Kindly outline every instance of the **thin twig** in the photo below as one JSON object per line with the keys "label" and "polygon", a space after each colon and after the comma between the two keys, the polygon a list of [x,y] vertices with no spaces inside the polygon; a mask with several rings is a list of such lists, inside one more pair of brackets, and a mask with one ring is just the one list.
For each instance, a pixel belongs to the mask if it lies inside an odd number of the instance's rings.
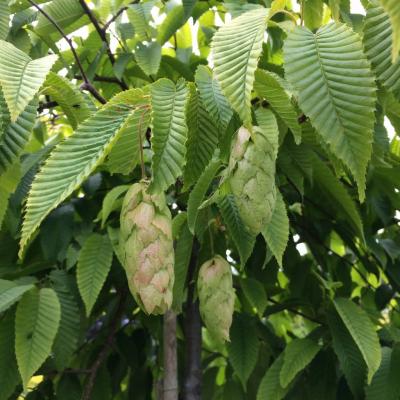
{"label": "thin twig", "polygon": [[86,90],[94,96],[100,103],[104,104],[107,102],[94,87],[90,82],[87,76],[81,63],[78,55],[73,45],[72,41],[64,32],[57,22],[45,11],[37,4],[32,0],[27,1],[34,7],[47,19],[52,23],[57,30],[66,41],[68,44],[71,50],[77,65],[80,71],[84,81],[83,85],[81,87],[82,90]]}
{"label": "thin twig", "polygon": [[104,31],[106,31],[113,22],[125,11],[130,7],[127,6],[125,6],[121,8],[109,21],[105,23],[102,29]]}
{"label": "thin twig", "polygon": [[124,290],[121,294],[117,309],[113,318],[110,325],[110,330],[106,340],[103,348],[96,359],[90,370],[91,371],[81,400],[90,400],[96,377],[99,369],[107,357],[109,352],[113,345],[114,341],[115,333],[116,335],[124,310],[125,303],[126,297],[126,293]]}
{"label": "thin twig", "polygon": [[291,307],[285,305],[277,301],[270,297],[268,297],[268,301],[278,306],[284,307],[284,309],[297,315],[302,316],[302,317],[311,321],[318,324],[322,325],[324,324],[323,321],[320,320],[316,318],[310,316],[306,314]]}
{"label": "thin twig", "polygon": [[[85,13],[88,17],[93,25],[99,36],[104,44],[110,61],[113,66],[116,60],[114,55],[111,50],[110,46],[108,42],[106,30],[101,27],[97,19],[87,4],[85,0],[78,0]],[[128,88],[127,84],[123,80],[119,80],[118,83],[123,90],[127,90]]]}

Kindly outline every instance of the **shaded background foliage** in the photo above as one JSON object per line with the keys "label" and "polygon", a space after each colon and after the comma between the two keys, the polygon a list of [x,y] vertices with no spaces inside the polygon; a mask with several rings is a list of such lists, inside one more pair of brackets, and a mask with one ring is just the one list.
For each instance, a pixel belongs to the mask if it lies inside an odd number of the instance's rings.
{"label": "shaded background foliage", "polygon": [[[169,368],[164,362],[163,317],[145,315],[130,296],[118,249],[119,214],[123,196],[131,184],[142,179],[139,148],[143,143],[145,172],[155,189],[165,191],[173,217],[175,248],[175,279],[173,309],[177,316],[177,360],[180,398],[188,399],[399,399],[400,338],[399,297],[400,277],[399,206],[400,148],[398,136],[400,111],[399,8],[396,0],[362,1],[367,16],[351,13],[351,0],[257,1],[174,1],[74,0],[0,1],[0,110],[0,399],[141,399],[162,398],[162,380]],[[272,110],[277,121],[279,145],[276,163],[277,202],[271,221],[256,238],[249,234],[240,217],[234,197],[220,185],[220,173],[229,160],[231,138],[242,124],[262,126],[260,109]],[[195,285],[198,267],[216,254],[226,256],[232,267],[236,299],[229,343],[219,344],[200,323]],[[75,153],[65,152],[67,158],[86,152],[81,137],[73,132],[86,132],[96,138],[90,148],[106,156],[101,164],[99,156],[84,172],[78,162],[71,166],[80,177],[64,194],[60,163],[45,160],[63,138],[77,138]],[[340,86],[329,105],[324,86],[312,86],[321,79],[316,59],[333,57],[334,71],[325,77],[333,89],[337,75],[343,84],[354,69],[366,72],[346,95],[360,94],[365,101],[351,121],[345,107],[339,107],[344,91]],[[22,74],[18,85],[10,77],[10,59],[13,69],[23,65],[42,79],[31,83],[32,74]],[[308,39],[322,25],[328,50],[313,46]],[[332,114],[356,124],[342,129],[328,123]],[[232,17],[244,18],[234,29],[215,31]],[[357,57],[342,63],[341,56],[350,42]],[[235,87],[255,72],[255,82],[238,93]],[[38,172],[47,170],[50,182],[36,178],[27,207],[27,195]],[[297,30],[297,41],[290,34],[294,19],[311,30]],[[174,127],[165,133],[162,112],[174,119]],[[338,136],[348,139],[353,152],[334,144]],[[28,212],[22,231],[25,254],[18,256],[24,210]],[[197,210],[214,192],[216,202]],[[23,100],[10,102],[14,92],[24,92]],[[232,85],[223,76],[227,73],[239,77]],[[178,154],[170,143],[178,143],[185,150]],[[4,40],[21,50],[25,56],[5,44]],[[161,132],[168,138],[165,154]],[[343,24],[325,27],[331,19]],[[314,61],[304,67],[305,54]],[[112,148],[104,150],[119,131]],[[286,12],[269,13],[265,7]],[[40,230],[32,229],[42,219]]]}

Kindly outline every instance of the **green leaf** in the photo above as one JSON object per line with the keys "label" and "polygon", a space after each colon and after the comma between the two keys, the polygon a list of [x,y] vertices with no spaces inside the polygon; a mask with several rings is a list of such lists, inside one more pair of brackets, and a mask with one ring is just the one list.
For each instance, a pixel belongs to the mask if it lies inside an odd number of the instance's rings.
{"label": "green leaf", "polygon": [[259,350],[259,342],[253,320],[243,315],[236,314],[230,332],[230,342],[228,346],[229,361],[232,365],[235,372],[238,376],[244,388],[246,388],[247,381],[257,362]]}
{"label": "green leaf", "polygon": [[362,201],[365,196],[365,179],[367,165],[371,156],[374,124],[374,107],[376,100],[376,89],[369,62],[364,54],[359,36],[346,25],[337,23],[332,23],[322,27],[314,34],[306,28],[298,27],[289,34],[284,46],[285,70],[287,79],[299,92],[298,102],[300,106],[324,141],[329,145],[330,149],[350,170],[354,176],[358,186],[359,196]]}
{"label": "green leaf", "polygon": [[14,304],[28,291],[35,286],[32,284],[23,285],[19,285],[11,281],[0,279],[0,313],[4,312]]}
{"label": "green leaf", "polygon": [[100,292],[105,282],[111,267],[113,252],[112,246],[108,236],[94,233],[86,239],[79,255],[77,267],[77,278],[78,288],[86,308],[86,314],[89,316]]}
{"label": "green leaf", "polygon": [[313,179],[314,183],[323,194],[328,203],[332,205],[332,208],[342,213],[342,219],[348,223],[354,233],[364,240],[363,224],[358,210],[354,201],[344,187],[325,163],[316,156],[312,157],[313,173]]}
{"label": "green leaf", "polygon": [[305,0],[303,7],[304,7],[304,20],[305,26],[311,30],[314,30],[318,28],[322,25],[323,15],[323,8],[324,4],[322,0]]}
{"label": "green leaf", "polygon": [[161,45],[157,42],[150,42],[149,44],[139,43],[135,49],[135,57],[137,62],[139,66],[147,75],[151,75],[155,76],[157,73],[160,65],[161,59]]}
{"label": "green leaf", "polygon": [[328,322],[333,341],[333,347],[340,363],[340,368],[344,373],[347,382],[356,399],[364,397],[364,388],[367,376],[367,366],[360,351],[340,317],[336,312],[328,312],[327,317]]}
{"label": "green leaf", "polygon": [[232,117],[233,113],[226,98],[222,92],[218,81],[212,77],[212,74],[209,68],[200,64],[196,70],[195,79],[200,95],[201,100],[207,111],[219,127],[222,132],[225,131]]}
{"label": "green leaf", "polygon": [[241,218],[233,195],[226,195],[218,200],[218,206],[221,212],[223,219],[234,242],[239,252],[242,266],[244,266],[254,247],[255,239],[248,231]]}
{"label": "green leaf", "polygon": [[184,187],[187,188],[197,182],[202,173],[209,163],[218,144],[218,129],[216,125],[210,117],[193,85],[191,86],[190,95],[188,103],[187,111],[188,139],[186,144],[187,148],[186,157],[186,167],[184,171]]}
{"label": "green leaf", "polygon": [[116,200],[130,188],[130,185],[121,185],[115,187],[108,192],[104,198],[101,213],[101,224],[102,228],[103,228],[107,219],[110,214],[114,209],[114,207]]}
{"label": "green leaf", "polygon": [[131,4],[128,6],[127,13],[129,19],[135,30],[135,34],[137,35],[138,39],[142,41],[151,39],[151,28],[149,24],[150,20],[150,12],[151,8],[155,5],[155,1],[149,1],[145,3],[135,4]]}
{"label": "green leaf", "polygon": [[6,172],[2,174],[0,172],[0,230],[2,225],[2,224],[8,208],[9,203],[9,199],[12,193],[14,193],[21,179],[21,167],[19,163],[15,163],[9,168],[8,168]]}
{"label": "green leaf", "polygon": [[339,298],[334,301],[335,307],[342,320],[358,347],[368,367],[368,383],[370,383],[375,373],[378,369],[381,361],[381,350],[378,337],[374,326],[366,313],[358,306],[350,300],[343,298]]}
{"label": "green leaf", "polygon": [[42,88],[42,92],[50,96],[52,100],[56,101],[63,111],[74,129],[82,122],[90,116],[91,112],[86,100],[83,95],[76,86],[72,85],[68,80],[50,71]]}
{"label": "green leaf", "polygon": [[256,92],[267,100],[271,107],[282,119],[292,132],[298,145],[301,141],[301,128],[298,122],[297,112],[291,102],[291,96],[286,92],[285,83],[282,78],[272,72],[263,70],[257,70],[255,74],[255,81],[254,88]]}
{"label": "green leaf", "polygon": [[259,316],[262,317],[268,304],[267,295],[264,287],[262,283],[255,279],[251,278],[241,279],[240,284],[242,289],[245,296],[249,302],[251,306],[255,308]]}
{"label": "green leaf", "polygon": [[31,290],[25,294],[19,303],[17,308],[15,328],[16,327],[15,347],[18,366],[25,389],[30,379],[51,353],[51,349],[58,330],[61,316],[61,310],[59,301],[54,290],[48,288],[44,288],[40,290]]}
{"label": "green leaf", "polygon": [[15,388],[20,381],[16,359],[14,341],[15,343],[15,312],[7,313],[1,321],[0,338],[0,371],[2,371],[0,375],[0,399],[9,399]]}
{"label": "green leaf", "polygon": [[284,360],[282,368],[280,372],[280,380],[281,386],[285,388],[291,383],[298,373],[302,371],[314,358],[321,348],[316,343],[309,339],[305,338],[306,339],[296,339],[290,342],[287,346],[284,352]]}
{"label": "green leaf", "polygon": [[2,126],[3,133],[0,137],[0,174],[3,174],[20,155],[28,141],[35,122],[37,105],[37,98],[34,98],[21,114],[19,116],[15,122],[3,121],[3,128]]}
{"label": "green leaf", "polygon": [[[62,29],[64,33],[68,34],[85,25],[90,21],[84,13],[84,11],[78,0],[53,0],[44,6],[43,9],[58,26]],[[40,36],[44,38],[51,36],[55,40],[61,37],[53,22],[46,18],[43,14],[39,14],[38,22],[35,28],[35,32]]]}
{"label": "green leaf", "polygon": [[371,2],[367,10],[365,22],[363,30],[363,41],[367,57],[370,60],[378,80],[389,90],[400,95],[400,59],[392,64],[392,28],[389,16],[381,6],[376,2]]}
{"label": "green leaf", "polygon": [[284,398],[289,388],[283,388],[280,383],[280,372],[282,368],[284,361],[284,356],[282,353],[273,363],[269,368],[260,383],[257,394],[257,400],[280,400]]}
{"label": "green leaf", "polygon": [[189,16],[185,16],[184,8],[180,5],[177,5],[171,9],[164,20],[158,28],[158,32],[157,39],[161,46],[165,44],[176,32],[180,28],[184,25],[186,21]]}
{"label": "green leaf", "polygon": [[262,49],[262,44],[267,21],[268,9],[261,8],[244,13],[219,29],[213,38],[212,48],[214,64],[214,70],[216,77],[220,84],[223,92],[233,108],[239,115],[248,129],[252,129],[251,118],[251,106],[250,102],[254,79],[254,74]]}
{"label": "green leaf", "polygon": [[264,228],[262,232],[266,242],[274,255],[279,265],[282,267],[282,258],[288,242],[289,236],[289,220],[287,214],[285,203],[281,194],[278,190],[277,192],[275,208],[272,215],[270,222]]}
{"label": "green leaf", "polygon": [[137,104],[141,104],[143,93],[140,89],[133,89],[117,95],[91,117],[84,121],[75,133],[57,145],[50,155],[42,169],[36,176],[28,198],[20,245],[20,257],[31,236],[46,216],[76,189],[102,161],[118,138],[124,127],[127,120],[136,109]]}
{"label": "green leaf", "polygon": [[400,48],[400,3],[396,0],[381,0],[381,4],[389,16],[392,26],[392,63],[396,62],[399,56]]}
{"label": "green leaf", "polygon": [[398,344],[392,349],[385,347],[382,348],[382,361],[378,370],[374,376],[370,385],[366,390],[366,400],[379,400],[383,399],[388,400],[398,400],[400,391],[400,381],[398,378],[398,373],[400,366],[400,348]]}
{"label": "green leaf", "polygon": [[7,38],[9,31],[10,9],[9,11],[8,3],[6,0],[2,0],[1,2],[0,0],[0,40],[4,40]]}
{"label": "green leaf", "polygon": [[187,206],[187,217],[189,229],[194,235],[197,218],[199,212],[199,208],[203,201],[205,195],[210,185],[221,165],[221,161],[217,158],[213,158],[198,179],[194,187],[190,192],[188,201]]}
{"label": "green leaf", "polygon": [[138,163],[140,159],[140,134],[142,138],[142,143],[144,143],[145,134],[150,124],[150,103],[148,97],[143,97],[142,101],[137,103],[137,108],[133,110],[131,115],[126,121],[119,134],[119,138],[113,146],[110,153],[107,157],[106,165],[111,173],[116,173],[127,174],[131,173]]}
{"label": "green leaf", "polygon": [[16,121],[19,115],[23,112],[34,97],[42,85],[46,77],[57,58],[57,55],[51,55],[41,58],[33,60],[26,54],[11,44],[0,39],[0,82],[10,113],[12,122]]}
{"label": "green leaf", "polygon": [[151,90],[152,112],[152,122],[153,126],[152,137],[152,146],[154,153],[152,161],[153,179],[152,178],[151,190],[156,191],[161,191],[168,188],[171,184],[175,182],[176,178],[181,175],[183,166],[185,162],[186,149],[185,145],[187,137],[187,128],[185,116],[186,101],[188,92],[184,80],[180,79],[176,85],[171,81],[164,78],[153,84]]}
{"label": "green leaf", "polygon": [[53,344],[54,360],[58,370],[62,370],[68,366],[74,353],[77,349],[80,332],[80,311],[77,303],[71,292],[68,280],[70,278],[66,272],[61,270],[51,272],[50,278],[53,280],[53,285],[59,299],[61,308],[61,317],[59,329]]}
{"label": "green leaf", "polygon": [[175,277],[173,291],[173,301],[172,308],[177,312],[182,312],[182,304],[184,300],[184,295],[185,287],[187,279],[187,273],[190,260],[192,252],[193,242],[193,234],[189,230],[188,225],[185,223],[183,226],[175,245],[175,268],[174,266]]}

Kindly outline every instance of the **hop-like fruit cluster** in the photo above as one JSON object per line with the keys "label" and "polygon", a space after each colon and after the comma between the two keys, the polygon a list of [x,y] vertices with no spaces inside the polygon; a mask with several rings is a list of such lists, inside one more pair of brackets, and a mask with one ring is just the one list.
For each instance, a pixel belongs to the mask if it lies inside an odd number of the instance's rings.
{"label": "hop-like fruit cluster", "polygon": [[203,320],[207,328],[213,337],[218,341],[229,340],[229,331],[232,321],[232,317],[234,309],[234,301],[235,295],[232,282],[232,275],[229,263],[219,255],[206,262],[200,267],[197,284],[198,293],[200,304],[200,312]]}
{"label": "hop-like fruit cluster", "polygon": [[246,128],[241,127],[238,132],[233,144],[230,157],[228,169],[230,187],[236,201],[242,220],[252,234],[257,235],[270,220],[276,203],[275,166],[275,158],[276,150],[267,137],[261,130],[256,130],[252,136]]}
{"label": "hop-like fruit cluster", "polygon": [[120,240],[121,252],[130,290],[138,303],[147,314],[162,314],[171,306],[174,277],[174,255],[172,234],[171,215],[166,203],[164,194],[147,194],[148,184],[144,182],[133,184],[126,195],[123,202],[120,220]]}

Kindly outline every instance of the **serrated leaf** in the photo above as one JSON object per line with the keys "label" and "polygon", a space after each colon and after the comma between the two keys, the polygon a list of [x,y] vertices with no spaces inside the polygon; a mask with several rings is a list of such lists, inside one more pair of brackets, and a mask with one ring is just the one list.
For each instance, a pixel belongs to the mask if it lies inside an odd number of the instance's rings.
{"label": "serrated leaf", "polygon": [[160,65],[161,59],[161,45],[157,42],[150,42],[149,44],[139,43],[135,49],[135,57],[138,64],[140,68],[144,71],[146,75],[150,76],[151,75],[155,76],[157,73]]}
{"label": "serrated leaf", "polygon": [[398,59],[392,65],[392,28],[389,16],[379,4],[380,3],[374,1],[368,6],[363,31],[363,41],[367,57],[370,61],[378,79],[386,88],[399,96],[400,90],[400,60]]}
{"label": "serrated leaf", "polygon": [[340,367],[344,374],[347,382],[355,398],[363,398],[365,385],[367,376],[367,367],[362,355],[353,339],[340,317],[336,312],[328,312],[327,317],[330,331],[333,341],[333,347],[340,363]]}
{"label": "serrated leaf", "polygon": [[[83,9],[78,0],[54,0],[44,5],[43,9],[58,26],[62,29],[65,34],[68,34],[85,25],[90,21],[85,14]],[[44,38],[51,36],[56,41],[60,36],[59,32],[52,21],[42,14],[39,14],[38,18],[38,22],[35,28],[35,32],[40,36]]]}
{"label": "serrated leaf", "polygon": [[172,308],[177,312],[182,312],[182,304],[184,300],[184,291],[187,278],[187,273],[192,251],[194,235],[189,231],[188,225],[185,223],[182,228],[178,238],[176,241],[175,250],[175,268],[174,266],[175,277],[173,291],[173,299]]}
{"label": "serrated leaf", "polygon": [[151,28],[149,24],[149,18],[147,10],[147,5],[151,9],[155,4],[154,0],[149,2],[137,4],[131,4],[128,6],[127,13],[129,19],[135,30],[135,34],[136,34],[139,40],[149,40],[151,37]]}
{"label": "serrated leaf", "polygon": [[187,139],[187,128],[185,114],[187,95],[187,88],[184,80],[180,79],[176,85],[170,80],[163,78],[152,85],[151,90],[152,116],[152,146],[154,153],[152,161],[153,178],[150,188],[154,191],[161,191],[168,188],[181,174],[185,160],[186,150],[185,144]]}
{"label": "serrated leaf", "polygon": [[60,270],[51,272],[51,277],[54,281],[53,285],[59,299],[61,308],[61,317],[59,329],[53,344],[54,360],[58,370],[62,370],[68,366],[73,355],[77,348],[80,331],[80,313],[78,305],[70,290],[68,283],[69,275],[64,271]]}
{"label": "serrated leaf", "polygon": [[266,99],[273,109],[291,130],[298,145],[301,141],[301,128],[298,122],[297,112],[291,102],[290,96],[285,89],[285,83],[282,78],[272,72],[258,69],[255,74],[255,79],[254,88],[257,93]]}
{"label": "serrated leaf", "polygon": [[226,195],[218,200],[218,206],[221,212],[223,219],[234,242],[239,252],[242,266],[244,266],[248,258],[251,254],[255,243],[255,238],[249,233],[240,216],[240,214],[233,195]]}
{"label": "serrated leaf", "polygon": [[26,293],[18,304],[15,325],[16,329],[15,344],[16,355],[18,366],[24,387],[26,388],[30,379],[51,353],[51,349],[58,330],[61,316],[61,310],[58,298],[54,290],[48,288],[44,288],[40,290],[35,289]]}
{"label": "serrated leaf", "polygon": [[263,315],[268,303],[267,296],[265,289],[262,283],[255,279],[251,278],[248,278],[241,280],[241,286],[244,294],[251,306],[255,308],[257,312],[260,317]]}
{"label": "serrated leaf", "polygon": [[140,134],[142,138],[142,145],[144,142],[145,136],[147,129],[150,125],[150,103],[148,97],[143,97],[142,101],[137,103],[137,107],[127,119],[119,134],[119,138],[113,146],[107,158],[106,164],[110,172],[113,173],[130,174],[140,160]]}
{"label": "serrated leaf", "polygon": [[392,62],[396,62],[399,56],[400,48],[400,3],[396,0],[381,0],[381,4],[389,16],[391,22],[392,28]]}
{"label": "serrated leaf", "polygon": [[24,110],[32,100],[42,85],[47,75],[57,58],[57,55],[51,55],[41,58],[33,60],[26,54],[14,46],[10,43],[0,40],[0,83],[2,87],[5,99],[9,109],[12,123],[16,121],[18,117]]}
{"label": "serrated leaf", "polygon": [[382,347],[382,361],[380,366],[373,378],[371,383],[366,390],[366,400],[379,400],[383,399],[388,400],[398,400],[400,391],[400,383],[397,372],[400,367],[400,348],[398,344],[393,349],[386,347]]}
{"label": "serrated leaf", "polygon": [[209,68],[200,64],[196,71],[195,79],[200,95],[201,100],[204,106],[210,115],[220,128],[222,132],[225,131],[232,117],[233,113],[226,98],[223,94],[217,80],[212,78],[212,74]]}
{"label": "serrated leaf", "polygon": [[0,399],[9,399],[15,388],[20,381],[16,359],[14,342],[15,342],[15,312],[5,314],[1,321],[0,338],[0,372],[1,370],[0,379]]}
{"label": "serrated leaf", "polygon": [[35,286],[32,284],[23,285],[19,285],[11,281],[0,279],[0,313],[4,312],[14,304],[28,291]]}
{"label": "serrated leaf", "polygon": [[0,40],[4,40],[7,38],[9,31],[9,27],[10,11],[8,6],[8,2],[6,0],[2,0],[1,2],[0,0]]}
{"label": "serrated leaf", "polygon": [[79,291],[85,305],[87,315],[89,316],[100,292],[105,282],[111,267],[113,252],[112,246],[108,236],[94,233],[87,238],[80,252],[77,267],[77,280]]}
{"label": "serrated leaf", "polygon": [[143,98],[143,92],[139,89],[132,89],[117,95],[91,117],[84,121],[75,133],[57,145],[50,155],[42,169],[36,176],[28,197],[20,245],[20,258],[30,238],[45,217],[77,188],[101,162],[118,139],[127,121]]}
{"label": "serrated leaf", "polygon": [[205,168],[194,187],[191,191],[189,197],[187,207],[187,217],[189,230],[194,234],[195,230],[196,222],[199,211],[199,208],[209,187],[217,172],[221,165],[221,161],[217,158],[215,158],[210,161],[209,165]]}
{"label": "serrated leaf", "polygon": [[214,70],[216,78],[220,84],[223,92],[233,108],[239,115],[248,129],[252,129],[251,118],[251,106],[250,102],[254,79],[254,73],[262,50],[262,46],[269,10],[264,8],[257,8],[257,9],[246,12],[220,28],[214,36],[212,44],[212,51],[214,63]]}
{"label": "serrated leaf", "polygon": [[187,149],[186,154],[186,167],[184,171],[184,187],[187,188],[197,182],[202,173],[209,163],[218,144],[218,129],[216,125],[210,117],[193,85],[191,86],[190,95],[187,108],[188,139],[186,145]]}
{"label": "serrated leaf", "polygon": [[104,198],[101,213],[101,224],[103,228],[104,226],[106,221],[111,212],[114,210],[114,205],[117,199],[128,190],[130,186],[128,185],[121,185],[115,187],[108,192]]}
{"label": "serrated leaf", "polygon": [[305,26],[311,30],[317,29],[322,25],[323,17],[324,4],[322,0],[307,0],[303,3],[304,11],[304,20]]}
{"label": "serrated leaf", "polygon": [[358,347],[368,367],[368,383],[370,383],[375,373],[378,369],[381,361],[381,350],[378,337],[375,328],[365,311],[350,300],[343,298],[339,298],[334,301],[335,307],[342,320]]}
{"label": "serrated leaf", "polygon": [[289,236],[289,220],[287,214],[285,203],[281,194],[278,190],[277,192],[275,208],[272,215],[270,222],[266,225],[262,231],[264,238],[275,257],[279,265],[282,267],[282,258],[288,242]]}
{"label": "serrated leaf", "polygon": [[305,338],[306,339],[296,339],[290,342],[287,346],[284,352],[284,360],[280,374],[280,380],[281,386],[285,388],[289,385],[299,372],[301,372],[314,358],[321,348],[316,343],[309,339]]}
{"label": "serrated leaf", "polygon": [[344,187],[325,163],[316,156],[312,157],[313,173],[313,180],[315,185],[322,190],[327,199],[328,202],[331,203],[333,208],[341,212],[343,215],[344,220],[346,220],[354,233],[364,240],[363,224],[358,210],[354,201]]}
{"label": "serrated leaf", "polygon": [[3,121],[3,128],[2,126],[3,133],[0,137],[0,174],[3,174],[19,157],[28,141],[35,122],[37,111],[36,112],[38,101],[36,96],[27,106],[23,112],[19,116],[15,122]]}
{"label": "serrated leaf", "polygon": [[50,72],[47,77],[42,89],[43,93],[48,95],[61,107],[68,119],[74,129],[83,121],[91,115],[91,111],[82,93],[66,79],[52,72]]}
{"label": "serrated leaf", "polygon": [[260,383],[257,394],[257,400],[279,400],[283,399],[287,392],[289,388],[282,388],[280,381],[280,373],[284,360],[282,353],[273,363],[269,368]]}
{"label": "serrated leaf", "polygon": [[182,5],[177,5],[171,9],[168,13],[166,17],[157,30],[158,32],[157,37],[157,41],[161,44],[159,45],[164,45],[176,32],[180,28],[184,25],[186,21],[189,16],[185,16],[184,9]]}
{"label": "serrated leaf", "polygon": [[284,46],[285,71],[287,79],[298,91],[298,100],[300,106],[324,141],[329,145],[331,151],[349,168],[356,180],[361,201],[365,198],[366,168],[371,157],[374,122],[374,114],[376,98],[376,89],[369,62],[364,54],[359,36],[346,25],[337,23],[331,23],[322,27],[314,34],[306,28],[298,27],[289,34]]}
{"label": "serrated leaf", "polygon": [[259,342],[253,320],[242,315],[236,315],[230,330],[230,343],[228,343],[228,347],[229,361],[232,365],[235,372],[238,376],[242,384],[244,389],[246,389],[246,385],[249,377],[253,370],[257,362],[259,349]]}

